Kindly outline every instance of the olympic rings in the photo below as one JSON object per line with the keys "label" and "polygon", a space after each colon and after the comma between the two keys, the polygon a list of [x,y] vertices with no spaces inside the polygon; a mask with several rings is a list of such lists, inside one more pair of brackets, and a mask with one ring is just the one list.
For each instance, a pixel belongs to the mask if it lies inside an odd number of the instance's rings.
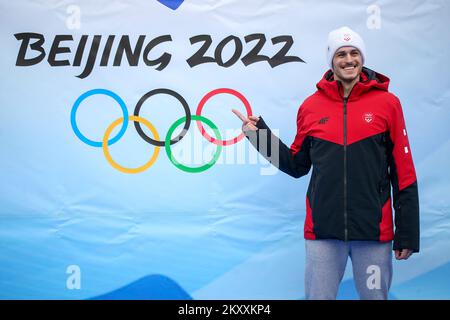
{"label": "olympic rings", "polygon": [[[213,155],[213,159],[208,163],[202,166],[198,167],[191,167],[185,166],[181,164],[173,157],[172,152],[170,146],[171,136],[176,128],[182,123],[186,121],[186,117],[182,117],[175,122],[169,129],[166,136],[165,143],[165,149],[170,161],[178,168],[184,171],[189,172],[199,172],[204,171],[208,169],[213,166],[218,159],[222,150],[222,146],[220,145],[217,146],[215,154]],[[199,121],[206,123],[214,132],[220,141],[221,137],[219,130],[216,125],[210,120],[201,116],[195,115],[191,118]]]}
{"label": "olympic rings", "polygon": [[[196,115],[201,115],[201,111],[208,100],[212,97],[218,94],[225,93],[233,95],[239,99],[244,105],[246,109],[247,113],[247,117],[252,116],[252,111],[249,103],[243,95],[236,91],[232,89],[224,88],[220,88],[222,89],[217,89],[212,91],[203,97],[198,106],[196,113]],[[208,135],[208,134],[203,127],[200,122],[197,122],[197,126],[202,134],[208,141],[213,143],[217,145],[221,145],[225,146],[234,144],[236,143],[244,138],[244,133],[242,133],[235,138],[224,141],[215,139]]]}
{"label": "olympic rings", "polygon": [[[71,115],[71,124],[74,131],[78,138],[87,144],[94,147],[102,147],[102,142],[93,141],[85,137],[80,131],[76,123],[76,113],[79,106],[83,100],[92,95],[99,94],[103,94],[111,97],[118,102],[122,110],[123,114],[123,118],[128,118],[128,111],[124,102],[118,95],[111,91],[104,89],[93,89],[82,94],[75,102],[72,108]],[[126,120],[123,124],[121,129],[117,135],[112,139],[108,141],[108,145],[111,145],[119,140],[124,134],[127,128],[128,123]]]}
{"label": "olympic rings", "polygon": [[[201,100],[199,104],[195,115],[191,115],[188,103],[181,95],[171,89],[160,88],[148,92],[139,99],[134,111],[134,115],[129,116],[128,111],[124,102],[118,95],[111,91],[104,89],[96,89],[90,90],[80,95],[73,105],[70,117],[72,129],[77,137],[83,142],[94,147],[102,147],[105,158],[112,167],[121,172],[132,174],[139,173],[147,169],[154,164],[159,154],[160,148],[164,146],[169,159],[177,168],[186,172],[195,173],[201,172],[206,170],[213,166],[217,161],[221,153],[222,147],[234,144],[238,142],[244,137],[243,133],[229,140],[222,140],[220,133],[216,125],[210,120],[200,115],[202,110],[207,101],[212,97],[218,94],[225,93],[233,95],[239,99],[244,105],[248,116],[252,115],[252,111],[249,103],[245,97],[240,93],[232,89],[222,88],[214,90],[206,94]],[[118,103],[122,110],[123,116],[110,124],[106,130],[102,141],[96,141],[89,139],[79,131],[76,121],[76,113],[81,103],[90,96],[97,94],[101,94],[106,95],[112,98]],[[171,150],[171,146],[182,139],[186,134],[192,119],[197,121],[197,126],[204,137],[209,141],[217,145],[217,147],[212,159],[207,163],[199,167],[189,167],[178,162],[174,157]],[[120,165],[112,159],[108,147],[118,141],[124,134],[128,126],[128,121],[133,121],[138,134],[147,142],[153,145],[155,148],[149,161],[137,168],[128,168]],[[147,120],[139,116],[140,109],[145,101],[149,98],[158,94],[167,94],[175,98],[181,103],[186,115],[173,123],[170,127],[165,137],[165,141],[160,141],[159,135],[155,127]],[[216,137],[216,139],[208,135],[203,127],[202,122],[212,129]],[[113,130],[122,122],[122,127],[117,135],[110,140],[109,137]],[[172,135],[177,127],[181,125],[184,121],[184,127],[180,134],[172,139]],[[144,125],[151,131],[153,138],[148,137],[142,129],[140,124]]]}
{"label": "olympic rings", "polygon": [[[134,113],[135,116],[139,116],[139,112],[141,108],[143,103],[149,98],[154,95],[159,94],[167,94],[177,99],[182,105],[185,111],[187,120],[183,129],[181,133],[176,137],[170,141],[170,144],[173,144],[182,139],[187,132],[189,128],[191,120],[191,115],[189,107],[185,99],[179,94],[173,90],[167,89],[161,88],[163,89],[156,89],[149,92],[144,95],[138,102],[135,108]],[[153,145],[163,147],[166,143],[163,141],[156,141],[148,137],[142,130],[138,122],[134,122],[136,130],[141,137],[147,142]]]}
{"label": "olympic rings", "polygon": [[[155,147],[153,154],[149,161],[145,164],[137,168],[127,168],[120,165],[115,162],[112,158],[107,147],[107,143],[109,136],[114,128],[122,122],[124,122],[124,118],[119,118],[112,123],[107,129],[104,135],[102,145],[103,150],[105,157],[112,167],[124,173],[129,173],[133,174],[141,172],[149,168],[155,162],[160,150],[160,147]],[[144,124],[152,133],[155,138],[159,139],[158,133],[153,125],[146,119],[135,116],[129,116],[128,121],[140,122]]]}

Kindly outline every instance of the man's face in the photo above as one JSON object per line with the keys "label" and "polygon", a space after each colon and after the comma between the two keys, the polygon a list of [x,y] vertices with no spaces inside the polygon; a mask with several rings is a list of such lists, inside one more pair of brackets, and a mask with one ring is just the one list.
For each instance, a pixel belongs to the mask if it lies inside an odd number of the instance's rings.
{"label": "man's face", "polygon": [[354,47],[346,46],[347,47],[342,47],[337,50],[333,58],[333,70],[336,78],[344,82],[352,82],[355,78],[359,77],[363,65],[362,61],[362,57],[360,51]]}

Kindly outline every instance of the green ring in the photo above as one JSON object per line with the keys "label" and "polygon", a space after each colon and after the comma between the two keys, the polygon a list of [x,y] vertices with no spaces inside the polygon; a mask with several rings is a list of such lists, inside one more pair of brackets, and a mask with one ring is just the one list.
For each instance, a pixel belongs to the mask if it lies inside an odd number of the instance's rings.
{"label": "green ring", "polygon": [[[177,168],[186,172],[195,173],[201,172],[207,170],[215,164],[219,157],[222,149],[222,145],[217,145],[217,148],[212,160],[204,165],[197,167],[189,167],[182,164],[177,161],[173,156],[170,143],[172,134],[179,125],[186,121],[186,115],[176,121],[172,124],[167,133],[165,140],[165,149],[170,161],[174,164]],[[221,140],[221,136],[219,131],[216,125],[210,120],[202,116],[197,115],[193,115],[190,117],[194,120],[200,121],[204,123],[210,127],[214,132],[216,136],[216,139]]]}

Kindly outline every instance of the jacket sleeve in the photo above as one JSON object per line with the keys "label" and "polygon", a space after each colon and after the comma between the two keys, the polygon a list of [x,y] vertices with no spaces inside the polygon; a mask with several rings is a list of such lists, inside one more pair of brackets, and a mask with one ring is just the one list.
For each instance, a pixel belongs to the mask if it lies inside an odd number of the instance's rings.
{"label": "jacket sleeve", "polygon": [[271,130],[264,121],[261,116],[256,125],[258,129],[257,131],[246,131],[245,134],[253,146],[273,165],[285,173],[295,178],[299,178],[307,174],[311,167],[311,162],[309,153],[310,143],[310,139],[306,136],[303,124],[303,119],[301,115],[301,109],[300,107],[297,117],[297,131],[295,139],[290,148],[285,145],[278,137],[273,134]]}
{"label": "jacket sleeve", "polygon": [[415,252],[419,252],[420,233],[419,220],[419,204],[417,180],[410,147],[406,130],[401,104],[398,98],[396,98],[392,109],[391,118],[389,122],[389,135],[391,144],[390,151],[389,170],[393,193],[393,201],[395,213],[395,230],[393,250],[407,249],[411,249]]}

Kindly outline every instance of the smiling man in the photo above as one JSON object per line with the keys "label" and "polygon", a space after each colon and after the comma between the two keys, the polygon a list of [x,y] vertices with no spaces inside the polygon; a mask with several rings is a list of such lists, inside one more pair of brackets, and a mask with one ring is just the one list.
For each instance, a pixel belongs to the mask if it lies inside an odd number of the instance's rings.
{"label": "smiling man", "polygon": [[[399,99],[388,91],[389,79],[385,76],[364,67],[366,49],[362,38],[347,26],[330,32],[328,39],[327,57],[330,68],[317,85],[317,91],[303,102],[297,113],[297,133],[290,149],[274,135],[261,117],[250,116],[246,118],[236,110],[232,110],[243,122],[243,130],[250,141],[273,165],[293,177],[298,178],[307,174],[312,166],[313,170],[306,196],[306,217],[304,225],[304,234],[306,245],[305,289],[307,299],[335,299],[346,267],[348,256],[351,260],[356,287],[361,299],[387,299],[392,277],[392,249],[397,260],[407,260],[413,252],[419,252],[419,209],[417,181],[402,110]],[[392,209],[392,203],[395,210],[395,233]]]}

